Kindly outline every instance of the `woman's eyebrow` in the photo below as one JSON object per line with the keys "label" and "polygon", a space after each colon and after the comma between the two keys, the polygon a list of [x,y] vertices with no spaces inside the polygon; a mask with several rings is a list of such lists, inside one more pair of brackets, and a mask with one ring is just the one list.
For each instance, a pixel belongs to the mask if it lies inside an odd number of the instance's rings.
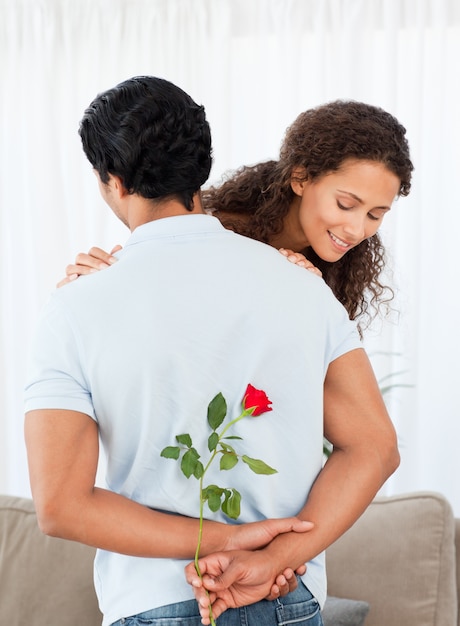
{"label": "woman's eyebrow", "polygon": [[353,193],[346,190],[338,189],[336,190],[340,193],[342,193],[348,195],[353,198],[357,201],[362,204],[363,202],[363,201],[360,197]]}

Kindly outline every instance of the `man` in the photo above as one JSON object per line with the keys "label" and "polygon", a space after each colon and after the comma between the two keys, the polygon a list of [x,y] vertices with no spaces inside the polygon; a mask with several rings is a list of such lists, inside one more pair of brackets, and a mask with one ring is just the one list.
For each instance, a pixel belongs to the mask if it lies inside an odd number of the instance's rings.
{"label": "man", "polygon": [[[104,271],[72,283],[55,292],[44,310],[33,349],[27,388],[25,427],[32,491],[42,532],[96,546],[95,579],[104,624],[157,623],[156,619],[175,618],[175,624],[199,624],[203,590],[188,572],[189,586],[182,569],[194,556],[198,533],[198,483],[184,477],[177,464],[159,454],[179,433],[192,433],[197,449],[207,450],[206,408],[219,391],[227,400],[229,417],[236,417],[247,383],[267,392],[274,409],[262,418],[239,421],[233,434],[242,437],[245,455],[262,459],[279,471],[274,476],[250,475],[242,462],[232,469],[230,481],[242,494],[241,524],[230,524],[223,514],[210,514],[203,528],[203,570],[212,574],[228,571],[231,581],[211,597],[220,624],[240,624],[240,609],[249,624],[276,624],[281,610],[283,621],[296,611],[320,626],[319,607],[327,595],[323,551],[357,519],[398,463],[395,434],[353,324],[321,279],[290,264],[272,248],[225,230],[217,219],[202,212],[199,190],[208,177],[211,164],[211,139],[203,108],[170,82],[154,77],[134,77],[94,98],[79,127],[83,148],[95,172],[103,198],[132,233],[116,264]],[[106,451],[106,489],[95,486],[100,441]],[[336,449],[322,472],[323,388],[324,392],[324,432]],[[222,482],[219,467],[209,469],[208,482]],[[302,573],[308,561],[307,571],[298,580],[291,577],[292,569]]]}

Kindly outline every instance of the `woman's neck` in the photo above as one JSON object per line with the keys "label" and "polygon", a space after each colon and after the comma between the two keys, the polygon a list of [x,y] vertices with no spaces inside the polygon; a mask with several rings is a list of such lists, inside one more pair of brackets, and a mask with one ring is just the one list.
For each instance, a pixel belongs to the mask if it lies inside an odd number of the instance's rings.
{"label": "woman's neck", "polygon": [[277,248],[283,248],[291,250],[295,252],[302,252],[310,245],[304,233],[298,218],[298,207],[300,207],[300,202],[297,203],[295,198],[288,212],[283,221],[283,226],[282,231],[270,237],[269,244]]}

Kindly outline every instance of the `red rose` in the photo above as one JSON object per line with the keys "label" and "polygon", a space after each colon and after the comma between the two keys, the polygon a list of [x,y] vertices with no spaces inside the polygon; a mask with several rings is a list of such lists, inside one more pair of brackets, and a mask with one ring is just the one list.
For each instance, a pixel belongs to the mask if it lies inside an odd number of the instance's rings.
{"label": "red rose", "polygon": [[248,384],[243,401],[243,406],[245,410],[253,408],[254,409],[252,413],[253,416],[258,416],[265,412],[271,411],[272,409],[271,405],[272,403],[269,399],[266,394],[263,390],[259,390],[254,387],[250,384]]}

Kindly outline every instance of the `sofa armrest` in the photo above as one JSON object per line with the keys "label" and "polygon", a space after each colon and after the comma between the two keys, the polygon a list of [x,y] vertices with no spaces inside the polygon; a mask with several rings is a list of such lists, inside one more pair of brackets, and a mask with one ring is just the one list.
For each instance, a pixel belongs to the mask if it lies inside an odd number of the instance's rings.
{"label": "sofa armrest", "polygon": [[102,617],[99,611],[93,581],[93,564],[95,549],[73,542],[46,536],[39,530],[32,500],[25,498],[0,495],[0,624],[31,624],[39,626],[100,626]]}
{"label": "sofa armrest", "polygon": [[377,497],[353,527],[327,550],[328,592],[334,596],[367,601],[370,605],[370,610],[365,622],[366,626],[387,626],[391,624],[403,624],[407,626],[453,626],[457,624],[457,595],[455,537],[455,522],[449,502],[440,494],[432,492],[417,492],[389,497]]}

